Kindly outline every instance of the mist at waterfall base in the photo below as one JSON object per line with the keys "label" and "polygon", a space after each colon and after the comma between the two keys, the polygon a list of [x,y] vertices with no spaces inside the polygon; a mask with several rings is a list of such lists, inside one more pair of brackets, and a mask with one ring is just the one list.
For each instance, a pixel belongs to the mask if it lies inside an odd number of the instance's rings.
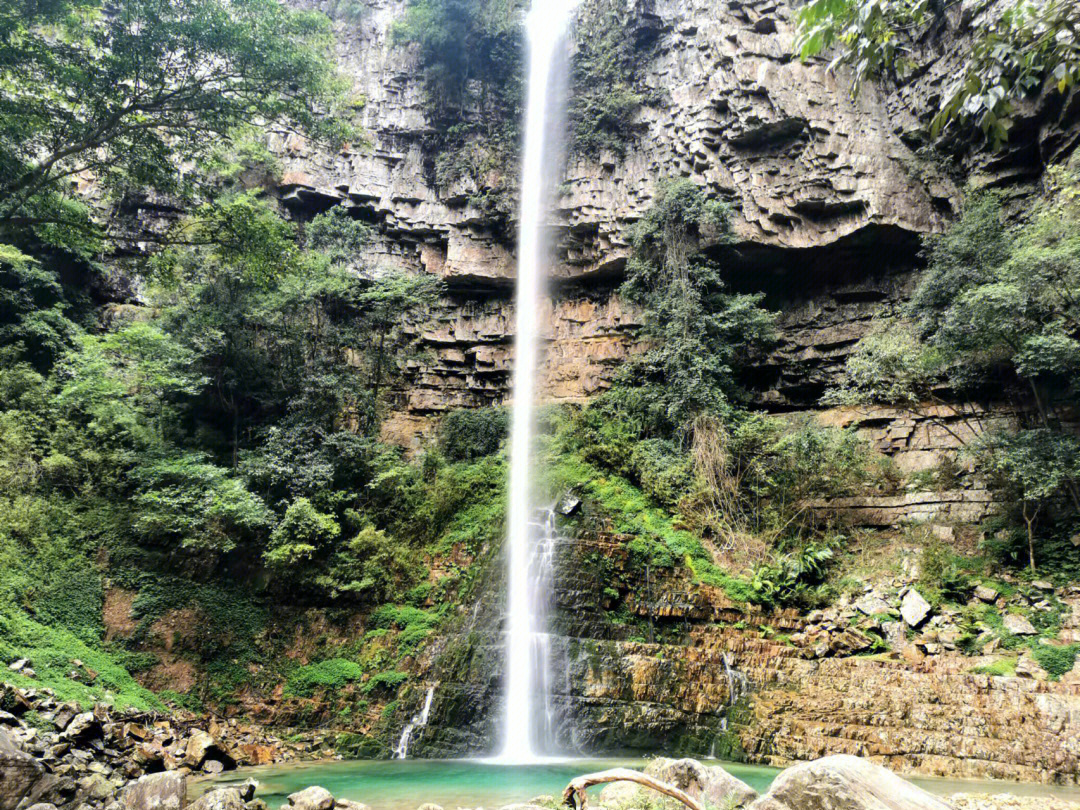
{"label": "mist at waterfall base", "polygon": [[544,580],[544,538],[551,539],[550,533],[538,528],[532,489],[534,469],[533,446],[540,340],[540,310],[546,291],[546,277],[552,254],[546,226],[555,184],[563,164],[561,147],[566,93],[567,33],[577,0],[535,0],[526,20],[529,54],[518,247],[515,347],[514,359],[507,544],[508,562],[506,636],[507,642],[505,704],[498,760],[506,764],[531,763],[550,751],[550,740],[543,739],[551,724],[546,704],[546,603],[548,588]]}

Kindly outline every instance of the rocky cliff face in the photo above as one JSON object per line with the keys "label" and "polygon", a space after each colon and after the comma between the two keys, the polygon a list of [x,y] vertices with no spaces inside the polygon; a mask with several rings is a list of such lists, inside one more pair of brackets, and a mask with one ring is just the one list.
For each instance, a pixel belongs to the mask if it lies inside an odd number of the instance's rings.
{"label": "rocky cliff face", "polygon": [[[742,286],[774,289],[778,305],[799,297],[804,306],[792,309],[783,353],[770,366],[777,387],[764,397],[782,405],[821,385],[819,369],[796,381],[792,357],[836,359],[837,349],[858,337],[858,323],[904,286],[894,276],[913,267],[918,235],[939,229],[959,203],[957,188],[942,168],[920,159],[910,145],[920,119],[904,100],[872,89],[853,101],[844,78],[791,58],[791,8],[776,2],[730,3],[720,7],[704,0],[633,0],[632,20],[651,31],[650,59],[644,70],[642,91],[656,101],[638,111],[639,133],[625,155],[571,159],[551,225],[559,243],[552,276],[559,280],[548,319],[548,393],[555,399],[575,399],[596,393],[626,349],[635,320],[611,294],[627,253],[627,228],[650,205],[659,179],[684,176],[733,203],[738,249],[722,256]],[[390,42],[389,28],[403,12],[404,0],[373,0],[371,12],[358,23],[338,23],[340,62],[367,101],[362,117],[374,146],[329,156],[294,136],[276,135],[272,144],[285,158],[282,199],[300,214],[341,203],[380,228],[366,259],[373,268],[393,266],[445,277],[451,291],[437,326],[420,334],[430,359],[418,365],[389,431],[400,440],[422,428],[421,419],[454,407],[488,404],[506,397],[513,314],[509,291],[514,274],[513,224],[492,219],[481,207],[477,195],[515,180],[499,176],[466,178],[441,188],[432,175],[431,133],[414,53]]]}

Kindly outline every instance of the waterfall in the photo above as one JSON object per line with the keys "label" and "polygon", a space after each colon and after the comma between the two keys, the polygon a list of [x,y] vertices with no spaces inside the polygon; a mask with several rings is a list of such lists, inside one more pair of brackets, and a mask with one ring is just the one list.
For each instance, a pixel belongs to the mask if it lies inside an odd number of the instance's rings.
{"label": "waterfall", "polygon": [[508,584],[506,694],[501,760],[523,764],[537,759],[540,709],[536,699],[546,681],[539,640],[545,629],[539,607],[545,597],[536,575],[535,532],[530,528],[535,512],[531,498],[533,466],[532,449],[539,343],[539,310],[545,291],[545,273],[550,247],[545,236],[544,222],[555,180],[551,167],[557,164],[563,104],[560,76],[565,76],[565,35],[577,0],[534,0],[526,22],[529,45],[529,60],[518,250],[515,353],[514,357],[508,533]]}
{"label": "waterfall", "polygon": [[746,693],[749,687],[749,683],[744,673],[735,668],[735,657],[733,653],[726,651],[723,655],[723,660],[726,678],[729,686],[729,696],[728,707],[730,708],[735,706],[741,696]]}
{"label": "waterfall", "polygon": [[426,727],[429,720],[435,687],[431,685],[428,689],[421,712],[413,717],[405,726],[398,743],[394,750],[394,758],[399,759],[406,759],[408,755],[408,750],[412,735],[416,729]]}

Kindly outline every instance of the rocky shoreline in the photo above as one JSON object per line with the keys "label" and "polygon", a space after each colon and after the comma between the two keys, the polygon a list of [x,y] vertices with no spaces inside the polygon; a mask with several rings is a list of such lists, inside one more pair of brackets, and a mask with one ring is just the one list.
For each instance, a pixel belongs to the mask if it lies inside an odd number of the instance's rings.
{"label": "rocky shoreline", "polygon": [[[258,765],[312,758],[307,745],[284,742],[258,728],[185,715],[171,716],[98,706],[91,711],[80,711],[76,705],[58,702],[52,694],[6,687],[0,690],[0,810],[268,810],[255,780],[209,790],[189,803],[189,779],[212,777],[240,765]],[[780,774],[764,797],[720,768],[690,760],[655,759],[642,774],[682,791],[702,807],[751,810],[1076,810],[1080,805],[1060,799],[959,794],[948,799],[933,796],[881,766],[855,756],[839,755],[791,766]],[[619,780],[605,786],[592,810],[657,810],[657,797],[636,784]],[[364,804],[336,797],[318,785],[291,794],[280,810],[371,810]],[[556,810],[562,802],[543,796],[528,803],[509,806],[501,810]],[[685,805],[669,798],[661,801],[662,810],[681,810]],[[428,803],[420,810],[443,810]]]}

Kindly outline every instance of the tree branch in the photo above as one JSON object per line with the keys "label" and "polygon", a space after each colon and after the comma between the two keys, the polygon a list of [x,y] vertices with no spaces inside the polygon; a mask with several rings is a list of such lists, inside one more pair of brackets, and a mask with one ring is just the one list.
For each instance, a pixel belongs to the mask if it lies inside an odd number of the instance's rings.
{"label": "tree branch", "polygon": [[622,781],[634,782],[673,798],[686,805],[691,810],[704,810],[703,806],[680,789],[657,780],[641,772],[623,768],[609,770],[581,776],[571,781],[563,793],[563,803],[566,807],[587,810],[587,788],[597,785]]}

